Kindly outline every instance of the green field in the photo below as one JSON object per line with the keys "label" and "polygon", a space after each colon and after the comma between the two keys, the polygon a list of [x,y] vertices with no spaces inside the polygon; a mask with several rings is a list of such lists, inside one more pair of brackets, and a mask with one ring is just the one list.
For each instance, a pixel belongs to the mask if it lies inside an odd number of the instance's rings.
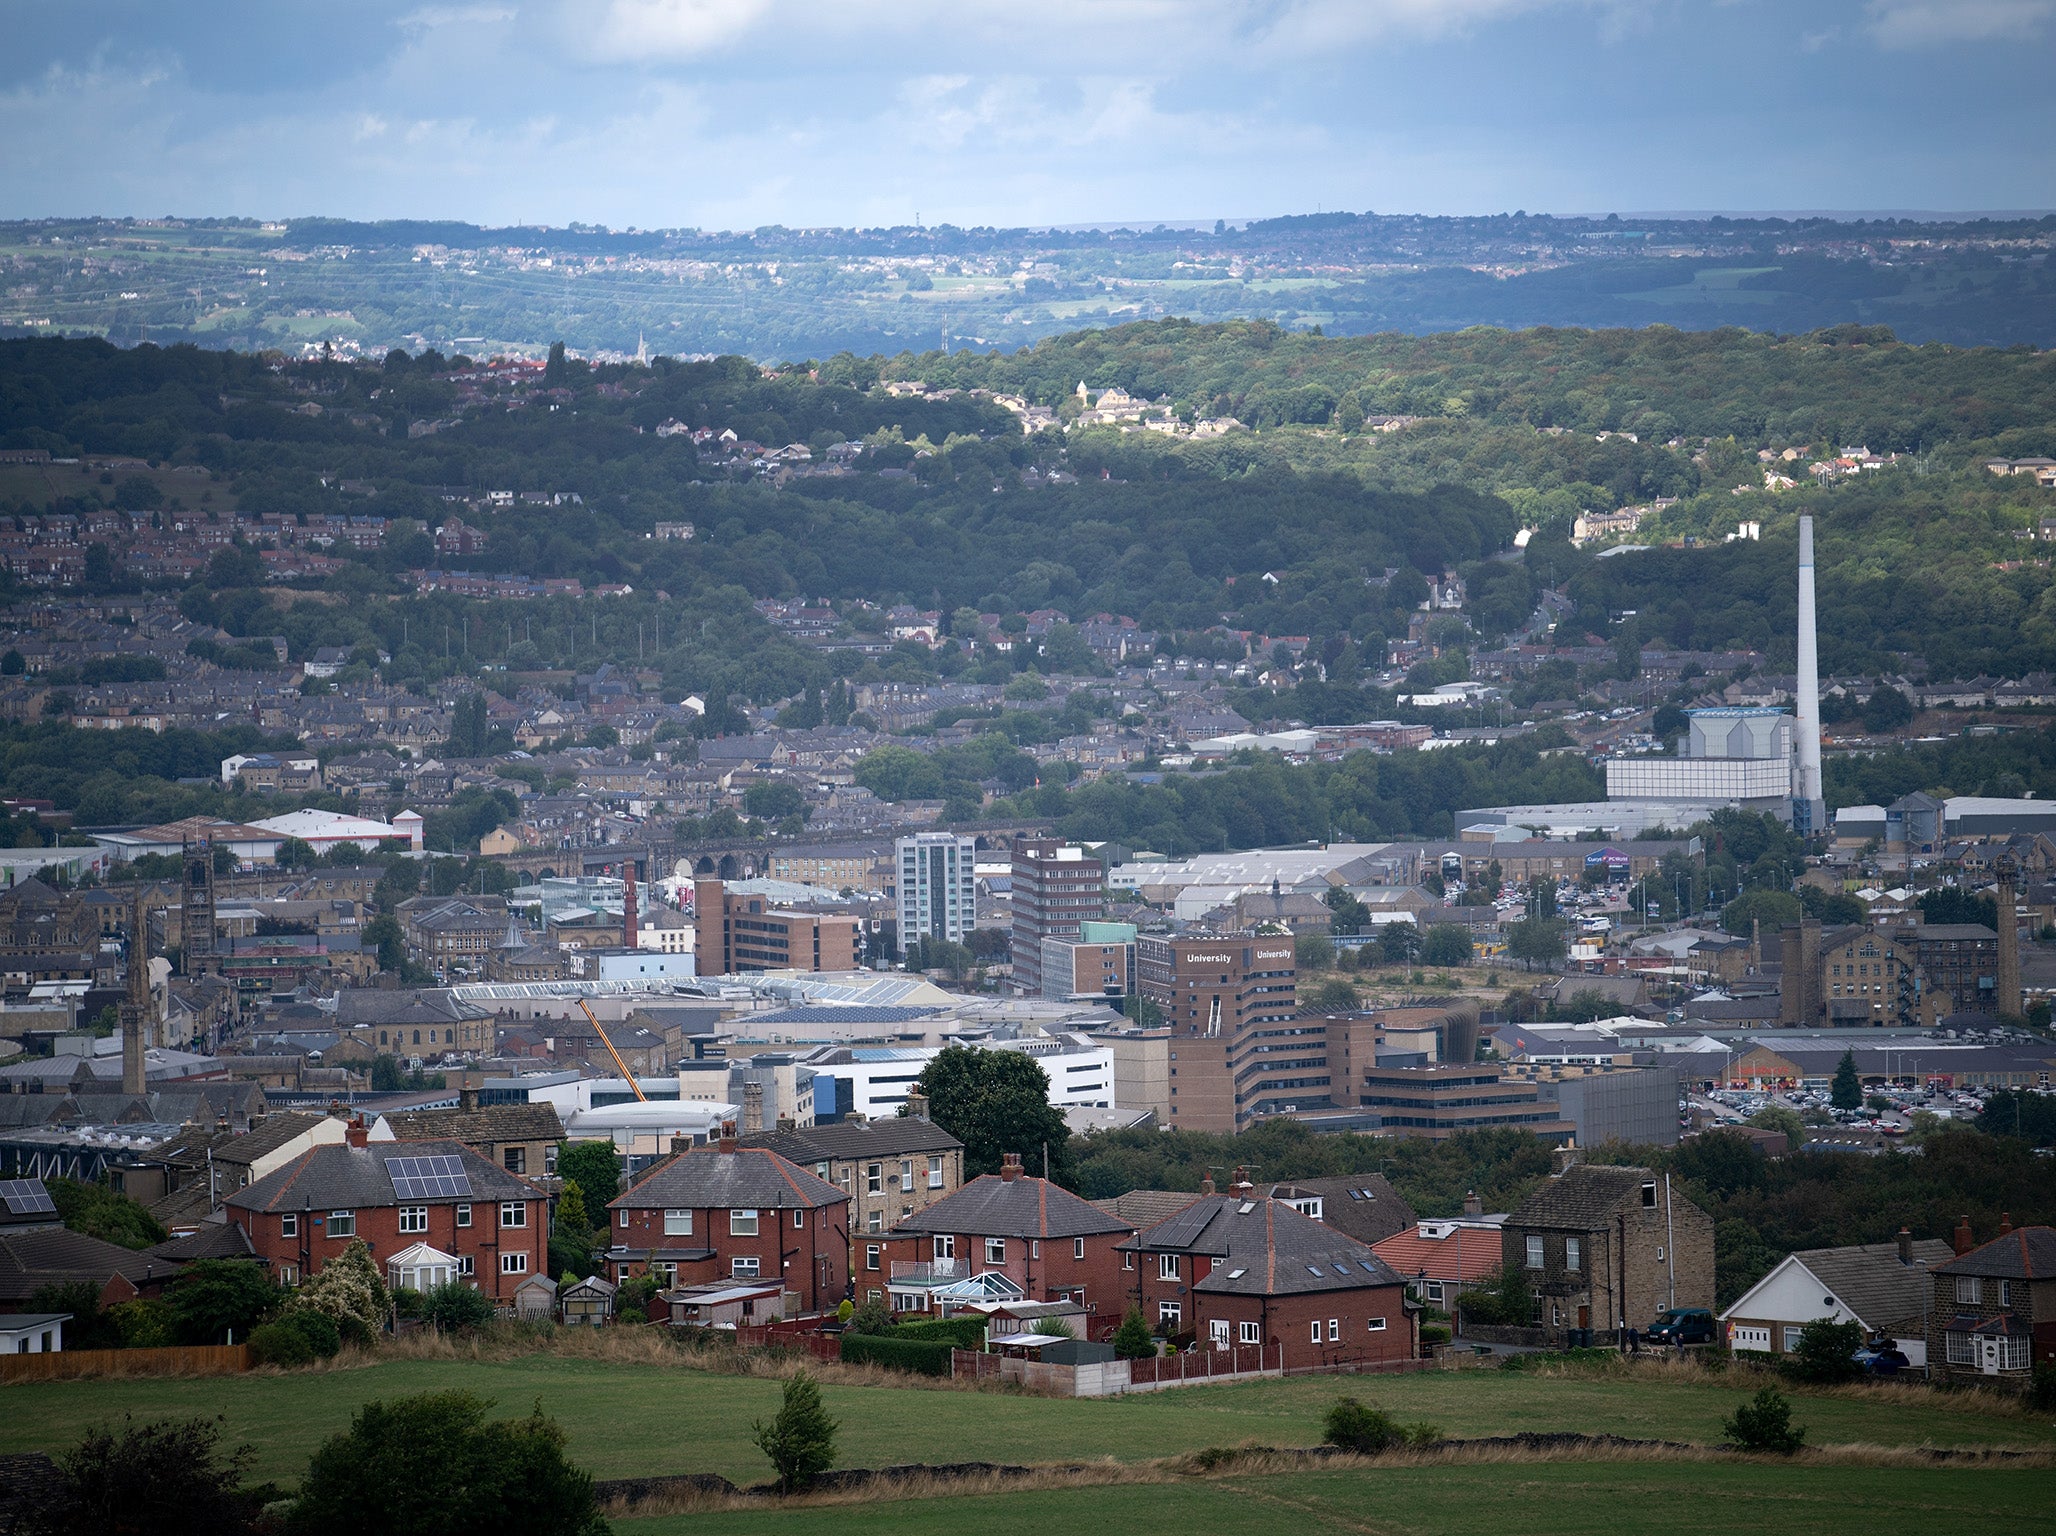
{"label": "green field", "polygon": [[1598,1463],[1421,1467],[1281,1474],[954,1498],[622,1520],[623,1536],[681,1536],[713,1525],[727,1536],[808,1536],[816,1530],[842,1536],[1014,1536],[1075,1529],[1204,1531],[1209,1536],[1273,1536],[1280,1531],[1369,1533],[1373,1536],[1579,1536],[1660,1531],[1666,1536],[1882,1536],[1886,1533],[2009,1535],[2049,1530],[2053,1476],[2046,1470],[1917,1469],[1747,1465]]}
{"label": "green field", "polygon": [[[1745,1395],[1739,1388],[1660,1378],[1547,1379],[1490,1370],[1347,1381],[1305,1378],[1086,1401],[829,1384],[823,1394],[841,1426],[838,1466],[877,1466],[918,1460],[1047,1463],[1105,1458],[1138,1461],[1211,1446],[1316,1444],[1325,1406],[1340,1392],[1353,1392],[1407,1420],[1429,1420],[1451,1436],[1476,1437],[1548,1429],[1716,1444],[1722,1420]],[[58,1450],[74,1442],[86,1425],[122,1415],[225,1415],[231,1443],[247,1441],[258,1449],[255,1476],[295,1482],[313,1450],[368,1400],[461,1386],[494,1400],[503,1414],[524,1414],[535,1401],[564,1425],[573,1458],[601,1478],[712,1470],[744,1484],[763,1479],[768,1468],[750,1440],[749,1422],[776,1410],[777,1380],[538,1355],[497,1363],[398,1361],[358,1369],[220,1378],[22,1383],[0,1387],[0,1451]],[[1811,1445],[1851,1444],[2031,1447],[2056,1451],[2056,1427],[2045,1420],[1964,1411],[1910,1390],[1904,1398],[1800,1398],[1795,1414]]]}

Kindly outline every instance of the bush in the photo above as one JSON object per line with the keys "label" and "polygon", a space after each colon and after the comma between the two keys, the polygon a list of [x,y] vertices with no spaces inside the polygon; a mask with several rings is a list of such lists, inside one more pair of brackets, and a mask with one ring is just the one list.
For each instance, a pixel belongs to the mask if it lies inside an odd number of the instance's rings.
{"label": "bush", "polygon": [[1723,1426],[1728,1442],[1741,1451],[1789,1456],[1802,1448],[1805,1431],[1790,1424],[1791,1408],[1787,1399],[1775,1387],[1765,1387],[1749,1402],[1742,1404]]}
{"label": "bush", "polygon": [[1802,1328],[1796,1349],[1785,1359],[1785,1369],[1792,1379],[1813,1384],[1832,1384],[1852,1380],[1862,1374],[1853,1357],[1864,1343],[1862,1328],[1858,1322],[1835,1323],[1822,1320],[1808,1323]]}
{"label": "bush", "polygon": [[805,1371],[798,1372],[785,1383],[780,1411],[768,1424],[758,1420],[752,1426],[755,1442],[771,1461],[782,1493],[801,1488],[832,1465],[837,1424],[825,1412],[817,1385]]}
{"label": "bush", "polygon": [[262,1324],[250,1334],[248,1342],[253,1360],[259,1364],[290,1368],[308,1365],[317,1357],[304,1332],[282,1320]]}
{"label": "bush", "polygon": [[201,1259],[190,1264],[166,1290],[165,1298],[179,1342],[194,1345],[214,1345],[246,1337],[275,1310],[282,1293],[265,1269],[254,1261],[235,1259]]}
{"label": "bush", "polygon": [[1452,1333],[1450,1327],[1444,1324],[1424,1323],[1420,1331],[1422,1348],[1429,1348],[1447,1344],[1451,1341]]}
{"label": "bush", "polygon": [[1458,1303],[1461,1317],[1465,1324],[1530,1327],[1535,1321],[1536,1302],[1525,1268],[1516,1261],[1502,1265],[1484,1285],[1462,1293]]}
{"label": "bush", "polygon": [[978,1350],[984,1348],[987,1324],[983,1317],[974,1315],[946,1318],[924,1319],[900,1323],[891,1336],[895,1338],[946,1342],[967,1350]]}
{"label": "bush", "polygon": [[118,1331],[122,1348],[157,1348],[173,1346],[178,1342],[176,1319],[169,1305],[161,1300],[140,1298],[118,1304],[107,1312]]}
{"label": "bush", "polygon": [[122,1425],[91,1428],[75,1448],[58,1458],[64,1488],[29,1528],[57,1536],[102,1536],[118,1532],[150,1532],[154,1536],[237,1536],[252,1529],[253,1501],[241,1492],[242,1474],[253,1451],[246,1445],[223,1457],[221,1450],[222,1421],[199,1418],[138,1423],[126,1417]]}
{"label": "bush", "polygon": [[423,1321],[442,1332],[472,1331],[489,1324],[497,1314],[494,1303],[479,1290],[460,1281],[453,1281],[431,1288],[421,1295],[420,1314]]}
{"label": "bush", "polygon": [[1324,1419],[1324,1443],[1358,1454],[1375,1455],[1404,1443],[1407,1433],[1389,1414],[1365,1404],[1353,1396],[1342,1396],[1331,1405]]}
{"label": "bush", "polygon": [[891,1369],[939,1377],[950,1375],[954,1345],[949,1341],[854,1333],[845,1330],[840,1339],[840,1358],[846,1363],[872,1363]]}
{"label": "bush", "polygon": [[847,1316],[845,1332],[872,1335],[882,1335],[894,1332],[896,1328],[895,1319],[882,1302],[868,1301]]}
{"label": "bush", "polygon": [[2043,1361],[2034,1366],[2025,1398],[2027,1405],[2036,1410],[2056,1409],[2056,1361]]}
{"label": "bush", "polygon": [[592,1478],[565,1460],[563,1430],[538,1409],[525,1419],[486,1421],[491,1402],[454,1390],[368,1404],[353,1417],[349,1430],[328,1440],[314,1455],[287,1527],[294,1536],[442,1536],[490,1529],[497,1536],[603,1536],[609,1527],[596,1508]]}

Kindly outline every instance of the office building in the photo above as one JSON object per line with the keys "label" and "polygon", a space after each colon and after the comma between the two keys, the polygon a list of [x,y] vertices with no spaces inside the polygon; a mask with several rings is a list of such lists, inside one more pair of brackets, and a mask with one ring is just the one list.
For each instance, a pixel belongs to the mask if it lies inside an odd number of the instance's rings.
{"label": "office building", "polygon": [[1460,1131],[1503,1128],[1523,1130],[1562,1144],[1576,1135],[1575,1122],[1563,1116],[1557,1103],[1543,1098],[1537,1083],[1504,1078],[1497,1067],[1475,1063],[1426,1066],[1373,1066],[1360,1070],[1361,1105],[1378,1116],[1377,1133],[1442,1140]]}
{"label": "office building", "polygon": [[1045,938],[1042,943],[1040,996],[1050,1001],[1111,1000],[1115,1006],[1135,991],[1135,955],[1136,929],[1133,924],[1085,922],[1076,938]]}
{"label": "office building", "polygon": [[1137,979],[1140,992],[1162,1010],[1168,1030],[1168,1124],[1176,1128],[1231,1134],[1268,1115],[1331,1107],[1326,1021],[1297,1018],[1295,943],[1289,935],[1235,934],[1137,937]]}
{"label": "office building", "polygon": [[702,879],[695,882],[696,958],[699,975],[726,975],[755,971],[847,971],[856,969],[860,920],[853,916],[810,912],[772,906],[762,895],[732,895],[719,879]]}
{"label": "office building", "polygon": [[975,924],[976,905],[975,840],[946,833],[926,832],[899,839],[895,847],[898,935],[902,956],[916,940],[937,939],[963,945]]}
{"label": "office building", "polygon": [[1022,839],[1014,848],[1011,878],[1012,990],[1027,997],[1043,997],[1042,946],[1044,939],[1077,939],[1083,923],[1101,921],[1105,916],[1104,864],[1080,848],[1049,839]]}

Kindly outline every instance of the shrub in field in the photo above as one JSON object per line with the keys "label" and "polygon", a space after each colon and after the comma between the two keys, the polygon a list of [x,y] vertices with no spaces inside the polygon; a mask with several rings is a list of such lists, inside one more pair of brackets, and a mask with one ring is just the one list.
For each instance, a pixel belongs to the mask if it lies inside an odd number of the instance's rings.
{"label": "shrub in field", "polygon": [[804,1370],[786,1380],[780,1411],[770,1422],[757,1421],[752,1426],[755,1441],[771,1462],[781,1491],[790,1492],[803,1487],[833,1464],[837,1423],[826,1414],[817,1385]]}
{"label": "shrub in field", "polygon": [[1730,1444],[1738,1450],[1769,1454],[1790,1455],[1802,1448],[1805,1430],[1791,1426],[1791,1405],[1775,1387],[1765,1387],[1724,1422],[1724,1431]]}

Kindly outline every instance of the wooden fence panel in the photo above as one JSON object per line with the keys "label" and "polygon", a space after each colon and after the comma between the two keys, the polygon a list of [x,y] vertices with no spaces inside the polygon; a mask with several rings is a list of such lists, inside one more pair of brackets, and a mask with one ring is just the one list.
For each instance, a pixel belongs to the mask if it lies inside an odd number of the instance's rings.
{"label": "wooden fence panel", "polygon": [[248,1344],[235,1345],[63,1351],[0,1356],[0,1381],[68,1379],[89,1376],[160,1376],[232,1374],[251,1370],[253,1363]]}

